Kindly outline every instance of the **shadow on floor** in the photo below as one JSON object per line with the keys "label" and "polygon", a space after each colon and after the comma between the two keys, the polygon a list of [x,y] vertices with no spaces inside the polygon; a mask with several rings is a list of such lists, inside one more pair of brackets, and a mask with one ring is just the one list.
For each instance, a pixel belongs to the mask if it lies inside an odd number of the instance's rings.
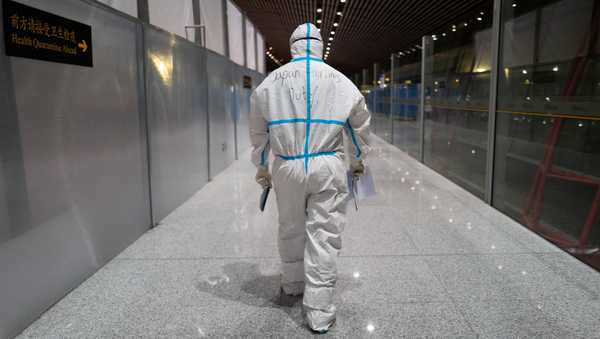
{"label": "shadow on floor", "polygon": [[[211,294],[222,299],[228,300],[259,308],[263,307],[268,308],[278,309],[286,313],[289,318],[300,328],[304,328],[310,333],[303,315],[302,308],[302,296],[294,297],[285,295],[280,289],[280,278],[279,274],[273,275],[263,275],[257,263],[239,262],[223,265],[223,274],[210,277],[204,281],[199,282],[196,287],[199,291]],[[336,293],[340,294],[346,289],[352,289],[357,283],[351,283],[349,284],[338,284],[338,289]],[[348,279],[349,282],[355,279]]]}
{"label": "shadow on floor", "polygon": [[302,302],[302,296],[294,297],[288,296],[280,292],[280,275],[262,275],[258,264],[254,263],[240,262],[223,265],[223,275],[209,277],[207,280],[200,282],[196,286],[199,291],[212,294],[220,298],[244,304],[255,307],[263,307],[283,310],[298,326],[306,326],[301,310]]}

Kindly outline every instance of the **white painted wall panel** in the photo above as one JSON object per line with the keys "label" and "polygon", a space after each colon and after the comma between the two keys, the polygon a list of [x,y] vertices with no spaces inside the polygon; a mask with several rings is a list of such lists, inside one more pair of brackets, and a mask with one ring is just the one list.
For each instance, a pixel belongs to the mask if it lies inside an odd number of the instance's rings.
{"label": "white painted wall panel", "polygon": [[98,0],[98,1],[116,9],[129,15],[136,17],[138,16],[137,7],[137,0]]}
{"label": "white painted wall panel", "polygon": [[222,2],[221,0],[200,0],[200,8],[201,24],[205,26],[206,32],[206,47],[222,55],[225,55],[224,30],[224,25],[223,20],[224,16]]}
{"label": "white painted wall panel", "polygon": [[[165,30],[185,38],[186,37],[185,26],[191,26],[194,24],[193,15],[193,9],[192,0],[171,0],[167,1],[161,0],[148,0],[150,23]],[[194,41],[195,31],[194,29],[188,29],[188,38],[190,41]]]}
{"label": "white painted wall panel", "polygon": [[258,33],[257,36],[257,41],[256,45],[258,50],[257,71],[263,74],[265,73],[265,56],[266,48],[262,34]]}
{"label": "white painted wall panel", "polygon": [[246,52],[247,50],[246,57],[246,66],[251,69],[256,70],[256,45],[255,32],[254,25],[248,20],[246,20]]}
{"label": "white painted wall panel", "polygon": [[236,63],[243,66],[244,64],[243,38],[242,19],[242,14],[236,6],[230,1],[228,1],[227,6],[228,28],[229,49],[230,59]]}

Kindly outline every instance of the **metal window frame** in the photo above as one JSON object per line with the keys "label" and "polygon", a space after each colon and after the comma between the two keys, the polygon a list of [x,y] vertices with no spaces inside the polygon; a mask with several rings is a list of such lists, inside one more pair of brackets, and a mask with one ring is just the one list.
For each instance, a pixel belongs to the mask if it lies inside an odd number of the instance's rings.
{"label": "metal window frame", "polygon": [[493,9],[492,39],[491,62],[492,67],[490,81],[490,96],[488,112],[488,129],[486,171],[484,193],[484,201],[490,205],[493,203],[493,187],[495,157],[496,135],[497,107],[498,81],[498,77],[500,65],[500,50],[501,28],[501,22],[502,0],[494,0]]}
{"label": "metal window frame", "polygon": [[420,101],[418,118],[419,134],[419,141],[418,150],[419,162],[424,163],[425,127],[424,109],[425,105],[425,91],[426,69],[427,57],[429,53],[429,49],[431,48],[431,44],[429,42],[430,37],[423,35],[421,43],[422,47],[421,51],[421,73],[420,96],[419,101]]}
{"label": "metal window frame", "polygon": [[390,95],[389,93],[390,106],[389,111],[390,109],[390,116],[389,118],[391,127],[390,138],[390,144],[394,145],[394,118],[393,120],[394,112],[394,86],[393,88],[394,80],[394,65],[395,67],[394,58],[394,53],[392,53],[390,57],[390,83],[389,87]]}

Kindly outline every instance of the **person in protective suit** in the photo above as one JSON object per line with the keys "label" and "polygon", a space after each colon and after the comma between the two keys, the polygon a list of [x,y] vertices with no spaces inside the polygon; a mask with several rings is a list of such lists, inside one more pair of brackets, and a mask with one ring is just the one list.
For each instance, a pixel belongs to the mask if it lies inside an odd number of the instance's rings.
{"label": "person in protective suit", "polygon": [[[271,73],[252,93],[249,127],[252,146],[252,160],[258,169],[256,181],[264,187],[273,185],[276,194],[279,216],[279,233],[278,246],[282,262],[281,271],[281,286],[284,293],[290,295],[303,295],[303,303],[309,328],[318,332],[326,332],[335,321],[335,307],[332,302],[337,274],[336,260],[341,247],[341,235],[346,222],[346,207],[349,197],[344,149],[344,139],[349,143],[350,155],[350,169],[356,177],[364,173],[363,159],[369,150],[368,144],[370,116],[363,96],[350,80],[322,60],[323,42],[318,29],[309,22],[296,28],[290,39],[292,60]],[[275,154],[270,177],[268,161],[270,150]]]}

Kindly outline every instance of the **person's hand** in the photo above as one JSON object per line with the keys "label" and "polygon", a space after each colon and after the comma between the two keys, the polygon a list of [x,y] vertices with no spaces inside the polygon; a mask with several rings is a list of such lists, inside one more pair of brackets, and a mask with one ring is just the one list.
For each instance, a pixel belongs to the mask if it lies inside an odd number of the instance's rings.
{"label": "person's hand", "polygon": [[350,168],[350,169],[354,177],[359,177],[363,175],[365,170],[362,160],[358,160],[360,161],[352,162]]}
{"label": "person's hand", "polygon": [[258,170],[255,178],[257,183],[260,184],[263,188],[272,187],[271,178],[271,176],[269,172],[267,167],[260,167]]}

